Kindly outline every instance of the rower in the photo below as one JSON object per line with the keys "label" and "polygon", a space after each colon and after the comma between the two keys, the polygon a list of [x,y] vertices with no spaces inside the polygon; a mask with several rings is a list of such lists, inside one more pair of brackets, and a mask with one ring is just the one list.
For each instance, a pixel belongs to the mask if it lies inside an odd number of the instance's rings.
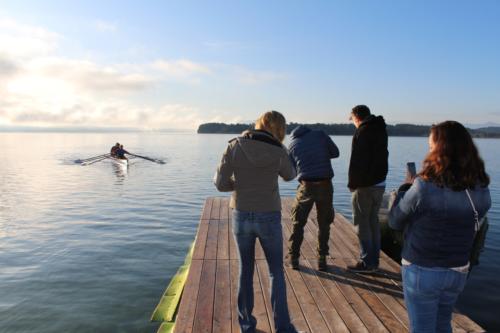
{"label": "rower", "polygon": [[120,144],[118,143],[117,143],[111,148],[110,153],[110,155],[113,157],[117,156],[117,152],[120,148]]}
{"label": "rower", "polygon": [[125,157],[125,154],[129,154],[129,152],[123,149],[123,145],[120,145],[118,149],[116,151],[116,157],[122,159],[127,159],[127,157]]}

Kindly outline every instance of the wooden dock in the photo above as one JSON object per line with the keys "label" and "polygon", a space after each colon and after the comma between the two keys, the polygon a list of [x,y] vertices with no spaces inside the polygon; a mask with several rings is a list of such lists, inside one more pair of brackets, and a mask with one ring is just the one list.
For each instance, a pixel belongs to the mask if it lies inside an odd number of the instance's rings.
{"label": "wooden dock", "polygon": [[[359,251],[357,237],[351,223],[340,214],[336,214],[330,237],[330,255],[327,273],[316,270],[317,223],[314,209],[306,226],[300,261],[300,270],[296,271],[285,265],[288,303],[292,321],[298,330],[321,333],[334,332],[407,332],[409,327],[408,318],[403,298],[399,265],[382,252],[379,273],[370,275],[355,274],[345,270],[346,266],[357,261]],[[239,332],[236,307],[238,275],[238,257],[231,229],[231,215],[228,198],[207,198],[202,214],[192,257],[189,273],[178,310],[175,326],[176,333],[199,332],[215,333]],[[257,332],[274,332],[273,319],[270,301],[268,271],[263,252],[257,242],[256,249],[256,268],[254,278],[255,306],[253,313],[258,321]],[[453,322],[454,332],[485,332],[482,328],[464,315],[455,312]],[[282,198],[284,248],[286,249],[291,230],[290,209],[294,198]]]}

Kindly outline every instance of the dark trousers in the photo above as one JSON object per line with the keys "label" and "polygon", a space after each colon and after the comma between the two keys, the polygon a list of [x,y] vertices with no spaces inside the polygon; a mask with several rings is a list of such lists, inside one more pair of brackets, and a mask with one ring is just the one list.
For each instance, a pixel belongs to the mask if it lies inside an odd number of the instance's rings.
{"label": "dark trousers", "polygon": [[379,264],[379,257],[381,245],[381,239],[378,215],[383,198],[385,187],[369,187],[359,188],[352,192],[353,222],[357,229],[360,247],[360,259],[367,267],[374,268],[378,268]]}
{"label": "dark trousers", "polygon": [[291,214],[293,222],[293,230],[289,240],[289,255],[293,258],[298,258],[300,255],[300,249],[303,239],[304,229],[310,212],[314,204],[316,204],[318,226],[319,230],[318,235],[318,256],[329,255],[329,248],[328,244],[330,229],[330,225],[333,221],[334,216],[333,199],[333,186],[330,180],[325,182],[299,184]]}

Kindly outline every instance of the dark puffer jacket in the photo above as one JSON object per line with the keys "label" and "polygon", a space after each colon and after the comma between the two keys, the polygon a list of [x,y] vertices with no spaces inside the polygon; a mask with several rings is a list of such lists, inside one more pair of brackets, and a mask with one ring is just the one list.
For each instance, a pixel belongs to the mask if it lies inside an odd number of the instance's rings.
{"label": "dark puffer jacket", "polygon": [[356,130],[352,142],[352,148],[348,178],[348,187],[353,190],[362,187],[369,187],[385,181],[388,171],[388,140],[386,128],[386,124],[382,116],[369,115]]}
{"label": "dark puffer jacket", "polygon": [[322,131],[312,130],[305,126],[301,125],[294,129],[291,133],[291,142],[289,146],[289,151],[297,170],[298,180],[314,181],[334,178],[334,173],[331,164],[330,159],[339,157],[339,150],[331,138]]}
{"label": "dark puffer jacket", "polygon": [[[396,230],[404,230],[404,244],[402,254],[402,258],[417,265],[427,267],[459,267],[467,264],[472,246],[475,233],[474,229],[475,225],[474,212],[471,204],[465,191],[455,191],[446,187],[439,187],[434,183],[417,177],[408,191],[399,193],[390,211],[389,218],[389,225]],[[477,186],[473,189],[468,189],[479,219],[484,217],[491,206],[491,198],[489,188]]]}

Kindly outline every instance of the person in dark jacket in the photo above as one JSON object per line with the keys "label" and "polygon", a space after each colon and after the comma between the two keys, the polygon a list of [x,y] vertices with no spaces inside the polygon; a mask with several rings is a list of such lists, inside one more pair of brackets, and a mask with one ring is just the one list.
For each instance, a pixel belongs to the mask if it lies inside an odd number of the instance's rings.
{"label": "person in dark jacket", "polygon": [[116,143],[110,150],[110,155],[113,157],[117,156],[116,155],[117,150],[120,149],[120,143]]}
{"label": "person in dark jacket", "polygon": [[116,158],[123,159],[129,159],[124,155],[130,153],[124,149],[122,144],[117,150],[116,150],[115,155]]}
{"label": "person in dark jacket", "polygon": [[357,105],[352,109],[351,118],[356,128],[353,138],[351,155],[348,176],[348,186],[352,194],[353,221],[357,228],[360,247],[360,260],[354,265],[347,266],[351,271],[360,272],[372,272],[377,270],[379,265],[380,241],[380,230],[378,215],[385,189],[385,182],[388,171],[388,140],[385,121],[382,116],[372,115],[369,108],[365,105]]}
{"label": "person in dark jacket", "polygon": [[463,125],[454,121],[448,121],[432,126],[429,139],[430,150],[424,161],[422,170],[406,192],[402,185],[389,214],[389,224],[393,229],[404,230],[404,241],[402,253],[402,272],[404,296],[409,316],[411,332],[452,332],[451,319],[454,305],[465,284],[469,268],[469,258],[473,243],[475,233],[479,228],[479,221],[486,213],[491,206],[491,199],[488,187],[489,178],[485,171],[484,162],[480,157],[470,135]]}
{"label": "person in dark jacket", "polygon": [[332,179],[334,175],[330,159],[339,157],[339,150],[331,138],[322,131],[312,130],[305,126],[299,126],[291,132],[291,142],[289,146],[290,155],[297,170],[299,185],[291,215],[293,222],[293,230],[289,240],[289,256],[290,264],[293,269],[298,269],[301,244],[303,240],[304,228],[313,205],[316,204],[319,231],[318,236],[318,269],[323,271],[327,269],[326,257],[329,252],[328,242],[331,224],[334,216],[333,201],[333,190]]}

